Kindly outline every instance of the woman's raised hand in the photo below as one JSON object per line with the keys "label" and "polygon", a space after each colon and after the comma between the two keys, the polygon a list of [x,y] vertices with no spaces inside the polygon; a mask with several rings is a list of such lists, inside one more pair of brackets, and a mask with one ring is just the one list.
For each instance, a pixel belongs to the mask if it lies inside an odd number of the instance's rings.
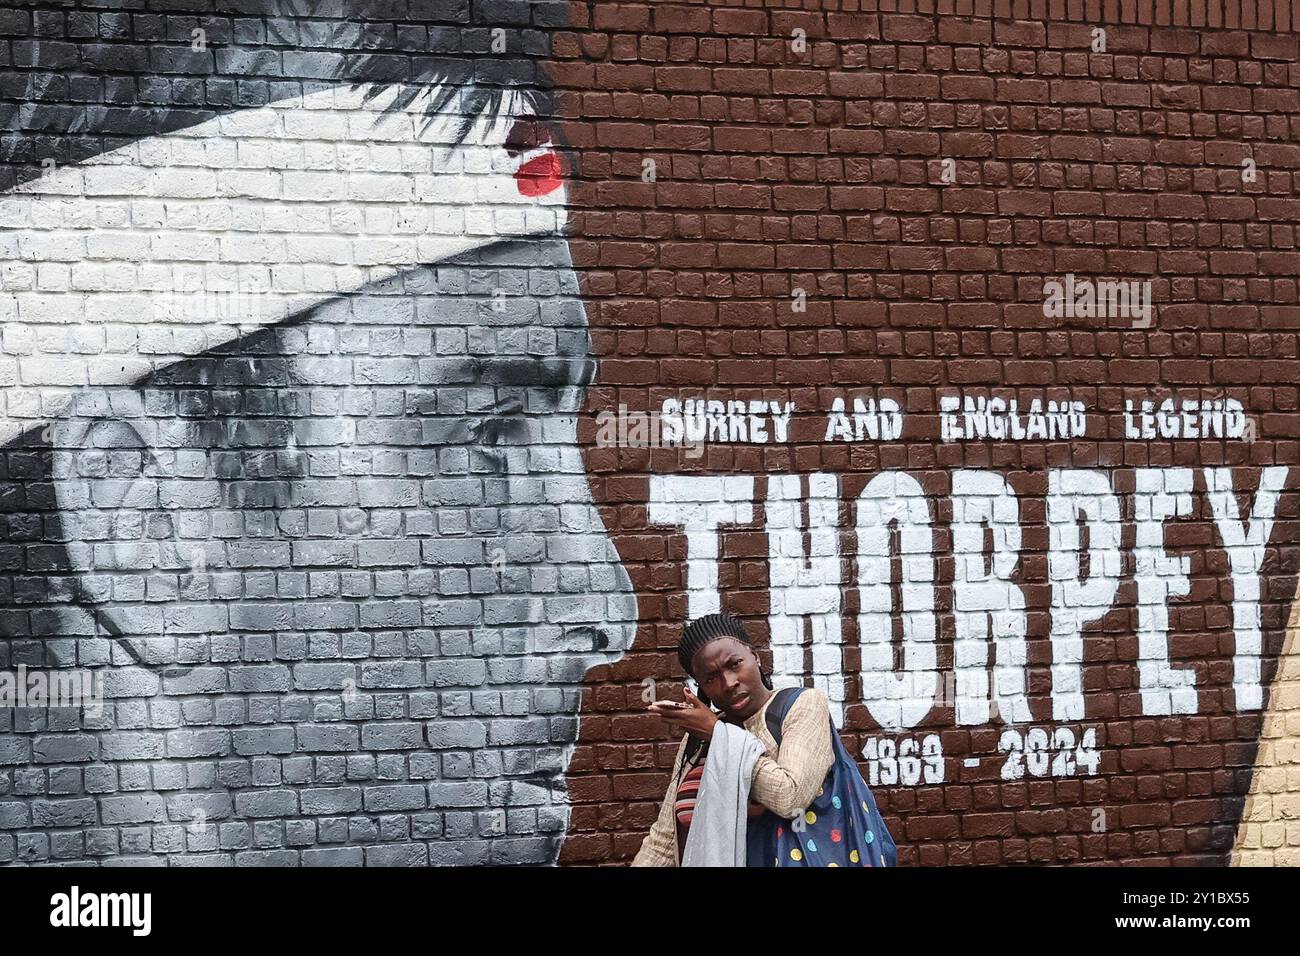
{"label": "woman's raised hand", "polygon": [[686,701],[683,705],[670,701],[656,701],[649,704],[649,709],[660,716],[671,725],[680,727],[697,737],[706,740],[711,739],[714,727],[719,720],[718,716],[686,687],[684,693]]}

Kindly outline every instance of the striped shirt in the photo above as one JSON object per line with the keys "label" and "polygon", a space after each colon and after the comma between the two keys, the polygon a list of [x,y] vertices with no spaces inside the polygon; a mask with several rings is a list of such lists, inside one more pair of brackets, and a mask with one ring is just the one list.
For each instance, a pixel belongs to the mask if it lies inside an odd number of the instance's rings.
{"label": "striped shirt", "polygon": [[693,813],[697,798],[705,766],[701,763],[687,771],[684,775],[677,789],[675,805],[675,813],[678,823],[684,827],[689,828],[693,817]]}

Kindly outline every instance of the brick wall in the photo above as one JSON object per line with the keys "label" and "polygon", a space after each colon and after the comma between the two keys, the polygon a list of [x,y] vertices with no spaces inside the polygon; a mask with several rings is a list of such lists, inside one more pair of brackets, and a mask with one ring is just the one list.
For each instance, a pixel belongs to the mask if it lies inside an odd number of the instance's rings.
{"label": "brick wall", "polygon": [[143,865],[420,865],[555,862],[569,821],[562,777],[576,738],[582,678],[591,665],[613,661],[631,644],[636,600],[594,507],[576,439],[576,422],[593,369],[588,329],[568,251],[558,158],[534,119],[545,98],[538,65],[560,6],[536,4],[246,2],[168,5],[140,2],[12,5],[0,12],[0,109],[5,119],[0,245],[3,472],[0,476],[0,672],[90,678],[90,707],[27,705],[0,709],[0,863]]}
{"label": "brick wall", "polygon": [[[632,654],[596,674],[571,775],[582,781],[565,858],[580,862],[628,859],[652,820],[675,748],[655,719],[636,715],[649,677],[670,696],[682,677],[670,652],[681,621],[719,606],[745,617],[782,682],[811,681],[840,702],[843,736],[861,756],[906,864],[1294,862],[1295,702],[1278,662],[1295,587],[1294,530],[1297,288],[1297,67],[1295,34],[1197,27],[1205,14],[1182,4],[1029,16],[1028,4],[991,16],[909,15],[841,5],[650,4],[578,5],[554,41],[557,100],[579,163],[571,197],[575,254],[602,364],[592,412],[665,412],[700,398],[794,406],[785,441],[756,441],[727,422],[693,449],[593,447],[586,456],[605,515],[637,590],[643,624]],[[943,398],[1081,401],[1087,425],[1068,440],[944,438]],[[1126,434],[1125,402],[1235,398],[1250,421],[1236,439]],[[1047,315],[1045,283],[1071,275],[1151,281],[1152,313],[1142,316]],[[1281,489],[1267,545],[1250,560],[1222,518],[1248,516],[1265,473]],[[902,435],[885,441],[852,420],[853,398],[897,403]],[[1064,489],[1079,480],[1096,492],[1091,545],[1065,528],[1079,520]],[[881,501],[910,493],[912,539]],[[980,513],[968,491],[977,480],[1006,495]],[[1259,647],[1259,690],[1240,683],[1255,665],[1250,647]],[[906,634],[898,610],[912,610],[915,632]],[[1097,589],[1091,598],[1071,590],[1077,578]],[[1181,511],[1151,504],[1173,492]],[[1091,732],[1097,755],[1077,746]],[[850,421],[830,417],[840,399]]]}
{"label": "brick wall", "polygon": [[676,740],[643,706],[681,689],[673,645],[686,619],[722,607],[745,618],[779,684],[817,685],[877,793],[905,863],[1294,863],[1298,737],[1292,604],[1296,589],[1297,47],[1288,4],[1028,2],[728,4],[245,0],[223,4],[66,1],[0,10],[0,600],[0,673],[90,678],[103,707],[0,707],[0,864],[265,865],[616,864],[632,858],[662,797]]}

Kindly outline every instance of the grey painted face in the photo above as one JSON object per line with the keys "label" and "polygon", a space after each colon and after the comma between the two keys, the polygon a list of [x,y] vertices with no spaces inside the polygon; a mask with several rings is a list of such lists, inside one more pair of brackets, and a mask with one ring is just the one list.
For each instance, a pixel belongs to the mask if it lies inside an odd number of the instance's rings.
{"label": "grey painted face", "polygon": [[503,244],[380,283],[212,353],[162,369],[136,389],[87,390],[54,432],[53,487],[69,564],[28,619],[48,662],[106,667],[108,706],[67,744],[55,742],[43,770],[73,765],[83,773],[84,856],[159,855],[159,841],[180,855],[247,853],[272,862],[441,864],[555,861],[568,819],[563,774],[576,737],[581,682],[588,668],[617,659],[631,645],[637,610],[630,583],[593,504],[576,439],[576,418],[595,365],[565,241]]}

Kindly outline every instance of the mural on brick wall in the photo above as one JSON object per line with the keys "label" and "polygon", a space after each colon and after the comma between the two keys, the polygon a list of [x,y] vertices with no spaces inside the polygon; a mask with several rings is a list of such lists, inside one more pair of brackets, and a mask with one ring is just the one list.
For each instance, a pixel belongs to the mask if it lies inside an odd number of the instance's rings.
{"label": "mural on brick wall", "polygon": [[[1296,34],[1147,26],[1030,17],[915,15],[810,3],[798,10],[653,3],[580,10],[572,37],[556,41],[558,87],[572,90],[569,134],[584,165],[570,195],[576,251],[602,361],[589,463],[652,631],[612,671],[627,683],[591,715],[636,708],[645,693],[673,697],[682,678],[670,656],[678,622],[722,608],[750,621],[779,685],[818,686],[878,798],[905,865],[1092,862],[1227,863],[1236,850],[1260,862],[1297,845],[1282,730],[1274,752],[1258,745],[1295,589],[1296,209]],[[630,857],[650,823],[674,752],[654,719],[624,719],[621,755],[595,736],[585,766],[620,760],[606,804],[634,800],[626,835],[585,812],[583,860]],[[1244,797],[1262,782],[1265,798],[1245,821]]]}
{"label": "mural on brick wall", "polygon": [[1260,744],[1295,592],[1297,243],[1296,40],[1294,33],[959,16],[685,3],[238,0],[221,13],[69,0],[0,10],[0,694],[0,863],[384,865],[626,863],[653,820],[678,741],[644,706],[681,688],[673,647],[684,621],[723,608],[749,621],[777,684],[817,686],[879,799],[904,863],[1221,862],[1274,836],[1239,836],[1271,751]]}
{"label": "mural on brick wall", "polygon": [[568,822],[563,774],[576,737],[579,689],[586,670],[628,648],[637,611],[628,581],[594,508],[576,441],[576,419],[596,367],[565,239],[562,167],[550,135],[536,118],[546,99],[515,4],[497,14],[446,3],[441,11],[357,20],[312,3],[252,3],[230,16],[56,7],[4,10],[7,185],[0,199],[5,457],[1,663],[13,673],[89,671],[103,700],[97,709],[25,707],[0,713],[0,860],[358,864],[553,863]]}

